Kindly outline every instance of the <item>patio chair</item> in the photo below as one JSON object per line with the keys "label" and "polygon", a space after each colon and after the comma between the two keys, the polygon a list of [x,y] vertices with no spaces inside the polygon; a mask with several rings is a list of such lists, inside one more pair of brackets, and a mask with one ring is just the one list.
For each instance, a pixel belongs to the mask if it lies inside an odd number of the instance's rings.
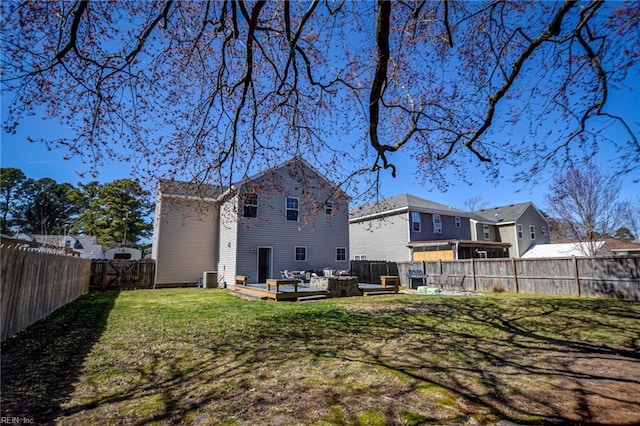
{"label": "patio chair", "polygon": [[441,274],[437,279],[437,283],[440,288],[443,289],[448,283],[450,276],[449,274]]}
{"label": "patio chair", "polygon": [[281,270],[280,272],[281,274],[281,278],[284,279],[295,279],[295,277],[294,273],[290,272],[287,270]]}

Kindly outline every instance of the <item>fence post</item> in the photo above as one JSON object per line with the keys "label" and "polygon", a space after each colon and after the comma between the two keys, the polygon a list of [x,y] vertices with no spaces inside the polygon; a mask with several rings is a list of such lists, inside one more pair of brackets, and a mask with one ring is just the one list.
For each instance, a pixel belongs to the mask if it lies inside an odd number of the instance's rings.
{"label": "fence post", "polygon": [[516,293],[519,293],[519,287],[517,275],[516,259],[513,257],[511,258],[513,273],[513,279]]}
{"label": "fence post", "polygon": [[475,261],[473,257],[472,256],[471,260],[472,266],[472,273],[473,291],[476,292],[477,290],[476,278]]}
{"label": "fence post", "polygon": [[578,261],[576,256],[573,256],[574,272],[576,286],[577,292],[578,297],[582,296],[581,295],[580,281],[579,274],[578,265]]}

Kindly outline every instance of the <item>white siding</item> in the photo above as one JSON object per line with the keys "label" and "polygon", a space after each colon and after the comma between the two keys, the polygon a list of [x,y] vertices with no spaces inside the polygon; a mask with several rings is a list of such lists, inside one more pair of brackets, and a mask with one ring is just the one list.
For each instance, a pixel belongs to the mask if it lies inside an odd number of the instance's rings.
{"label": "white siding", "polygon": [[234,286],[234,277],[237,275],[236,270],[237,248],[237,226],[238,216],[237,211],[238,196],[232,198],[223,204],[220,209],[220,221],[219,225],[220,243],[218,270],[218,279],[220,283],[224,283],[228,287]]}
{"label": "white siding", "polygon": [[161,202],[157,205],[154,223],[154,240],[152,256],[156,261],[156,284],[174,284],[197,283],[204,271],[217,269],[217,208],[211,204],[200,201],[162,197]]}
{"label": "white siding", "polygon": [[407,247],[409,235],[409,218],[407,212],[400,214],[363,222],[352,223],[349,230],[350,236],[350,248],[351,258],[357,255],[366,255],[367,260],[382,260],[400,262],[411,261],[411,250]]}
{"label": "white siding", "polygon": [[[239,190],[258,193],[258,213],[256,218],[242,218],[242,206],[238,207],[239,215],[237,242],[236,274],[249,276],[248,282],[253,283],[258,281],[258,266],[257,251],[258,247],[272,247],[273,270],[273,277],[280,277],[280,270],[321,270],[327,267],[339,269],[349,269],[349,261],[336,261],[336,247],[349,248],[348,201],[332,197],[333,188],[329,186],[325,180],[308,168],[291,170],[285,167],[276,170],[276,174],[269,174],[250,182]],[[285,201],[287,197],[298,197],[300,207],[298,221],[287,221],[286,216],[286,206]],[[307,260],[302,262],[295,261],[295,247],[307,246]],[[324,203],[328,200],[333,202],[333,215],[326,215]]]}

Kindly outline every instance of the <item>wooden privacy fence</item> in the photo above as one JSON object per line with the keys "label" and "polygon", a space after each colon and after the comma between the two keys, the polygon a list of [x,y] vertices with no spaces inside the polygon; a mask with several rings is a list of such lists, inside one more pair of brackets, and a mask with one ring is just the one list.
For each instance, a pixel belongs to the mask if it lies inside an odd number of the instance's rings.
{"label": "wooden privacy fence", "polygon": [[599,296],[635,300],[640,300],[640,257],[573,257],[571,258],[517,259],[474,259],[464,260],[400,263],[398,267],[404,285],[409,285],[407,275],[409,269],[422,269],[429,277],[428,282],[438,282],[441,276],[447,275],[451,278],[450,282],[458,282],[464,276],[464,289],[475,291],[491,291],[499,287],[509,292],[554,295],[581,296]]}
{"label": "wooden privacy fence", "polygon": [[0,285],[1,323],[1,341],[5,340],[21,330],[50,314],[88,291],[91,272],[91,261],[87,259],[22,249],[14,246],[2,246],[0,251],[2,280]]}
{"label": "wooden privacy fence", "polygon": [[93,290],[115,290],[148,289],[153,288],[155,273],[155,261],[150,259],[138,260],[132,260],[94,259],[91,264],[91,271],[90,288]]}
{"label": "wooden privacy fence", "polygon": [[358,281],[364,283],[380,283],[380,277],[384,275],[398,276],[398,266],[396,262],[361,260],[352,260],[350,263],[350,274],[358,277]]}

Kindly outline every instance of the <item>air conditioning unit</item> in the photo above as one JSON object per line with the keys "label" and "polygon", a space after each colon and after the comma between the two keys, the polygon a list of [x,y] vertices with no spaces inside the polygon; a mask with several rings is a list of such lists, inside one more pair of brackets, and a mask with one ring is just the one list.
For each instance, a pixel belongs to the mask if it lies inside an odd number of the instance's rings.
{"label": "air conditioning unit", "polygon": [[203,274],[203,288],[217,288],[218,286],[218,272],[216,271],[204,271]]}

